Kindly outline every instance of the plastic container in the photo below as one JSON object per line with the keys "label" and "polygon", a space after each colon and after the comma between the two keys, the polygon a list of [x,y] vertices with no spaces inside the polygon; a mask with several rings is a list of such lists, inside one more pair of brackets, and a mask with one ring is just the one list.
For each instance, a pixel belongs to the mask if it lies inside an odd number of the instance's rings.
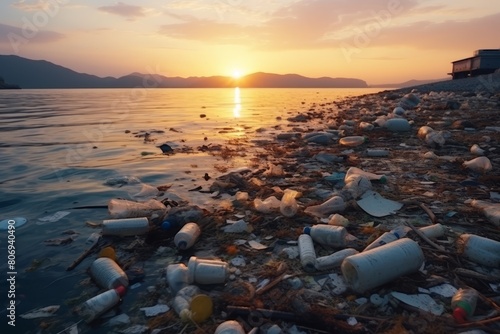
{"label": "plastic container", "polygon": [[215,334],[245,334],[245,332],[241,325],[236,321],[232,320],[228,320],[220,324],[216,329],[214,333]]}
{"label": "plastic container", "polygon": [[122,286],[127,287],[129,283],[128,278],[126,274],[119,266],[116,262],[111,259],[106,257],[96,259],[91,265],[90,268],[90,275],[96,282],[100,287],[107,289],[113,289]]}
{"label": "plastic container", "polygon": [[166,274],[166,278],[169,286],[174,294],[183,288],[188,285],[188,268],[182,263],[178,264],[171,264],[167,266]]}
{"label": "plastic container", "polygon": [[363,251],[363,252],[395,241],[399,239],[405,235],[406,233],[404,227],[396,227],[396,228],[388,232],[383,233],[381,236],[367,246]]}
{"label": "plastic container", "polygon": [[346,281],[354,291],[361,293],[389,282],[401,276],[415,272],[421,267],[425,260],[424,255],[419,245],[414,241],[408,238],[404,238],[365,252],[346,257],[342,263],[341,270]]}
{"label": "plastic container", "polygon": [[352,198],[356,199],[360,197],[367,191],[372,189],[372,185],[370,180],[366,177],[362,175],[350,175],[345,177],[345,186],[342,188],[349,193]]}
{"label": "plastic container", "polygon": [[317,242],[321,244],[336,247],[343,247],[345,244],[345,238],[347,234],[347,230],[343,227],[339,226],[328,225],[324,225],[318,224],[311,227],[305,227],[302,233],[310,235],[314,242]]}
{"label": "plastic container", "polygon": [[123,237],[130,236],[143,235],[148,233],[150,228],[149,223],[147,217],[141,217],[137,218],[132,218],[118,219],[104,220],[102,226],[102,236],[119,236]]}
{"label": "plastic container", "polygon": [[157,200],[153,199],[143,202],[137,202],[120,199],[111,199],[108,203],[108,210],[111,218],[128,218],[149,217],[153,218],[162,217],[168,211],[164,204]]}
{"label": "plastic container", "polygon": [[434,239],[432,238],[437,238],[441,237],[445,234],[445,230],[443,226],[442,225],[438,223],[439,224],[435,224],[423,227],[418,229],[419,231],[429,238]]}
{"label": "plastic container", "polygon": [[478,293],[475,289],[469,288],[464,289],[460,288],[455,294],[452,298],[451,303],[451,307],[453,312],[453,316],[456,321],[461,324],[466,322],[468,318],[469,318],[473,315],[477,305]]}
{"label": "plastic container", "polygon": [[320,271],[326,270],[333,269],[340,266],[345,258],[352,255],[360,253],[355,249],[351,248],[347,248],[329,255],[327,256],[319,257],[316,259],[315,268]]}
{"label": "plastic container", "polygon": [[457,252],[467,259],[476,263],[496,268],[500,268],[500,242],[483,237],[471,234],[461,234],[457,240]]}
{"label": "plastic container", "polygon": [[341,145],[351,147],[355,147],[361,145],[366,142],[366,137],[362,136],[348,136],[340,139],[339,142]]}
{"label": "plastic container", "polygon": [[382,183],[386,183],[387,179],[385,175],[381,175],[365,171],[359,168],[355,167],[350,167],[347,171],[345,177],[346,183],[352,175],[358,175],[366,177],[368,180],[373,181],[377,181]]}
{"label": "plastic container", "polygon": [[315,271],[316,257],[313,240],[310,235],[306,234],[301,234],[298,239],[298,243],[300,258],[301,263],[304,270],[308,272],[312,272]]}
{"label": "plastic container", "polygon": [[389,131],[398,132],[402,132],[411,131],[411,126],[407,119],[401,118],[393,118],[388,120],[384,123],[384,127],[388,129]]}
{"label": "plastic container", "polygon": [[200,294],[200,288],[194,285],[188,285],[184,287],[177,292],[173,301],[173,307],[176,313],[180,316],[183,321],[189,320],[191,316],[190,307],[190,302],[193,297]]}
{"label": "plastic container", "polygon": [[189,260],[188,265],[188,283],[190,284],[194,283],[203,284],[220,284],[225,283],[228,276],[228,266],[226,262],[215,260],[200,259],[196,257],[192,256]]}
{"label": "plastic container", "polygon": [[270,196],[264,200],[257,198],[254,199],[254,206],[257,211],[263,213],[269,213],[275,209],[279,209],[281,205],[281,201],[279,200],[274,196]]}
{"label": "plastic container", "polygon": [[80,305],[77,312],[79,316],[83,318],[86,323],[89,323],[96,319],[106,312],[119,303],[121,297],[125,294],[126,290],[125,286],[120,286],[115,289],[111,289],[93,297]]}
{"label": "plastic container", "polygon": [[334,196],[323,203],[319,205],[315,205],[307,207],[304,211],[305,213],[313,215],[319,217],[326,217],[333,213],[341,212],[345,210],[346,206],[343,198],[339,196]]}
{"label": "plastic container", "polygon": [[195,223],[191,222],[184,225],[176,234],[174,238],[174,242],[177,248],[181,250],[185,250],[192,247],[196,242],[201,234],[201,228]]}
{"label": "plastic container", "polygon": [[292,217],[297,213],[298,207],[295,197],[298,195],[298,192],[294,190],[290,189],[285,189],[284,193],[280,202],[280,211],[284,216],[288,217]]}
{"label": "plastic container", "polygon": [[476,172],[480,173],[484,173],[488,172],[492,170],[492,166],[491,162],[487,157],[481,156],[468,161],[463,162],[463,166]]}
{"label": "plastic container", "polygon": [[472,200],[470,204],[474,207],[482,211],[485,215],[488,220],[492,223],[498,227],[500,227],[500,203],[492,203],[481,200]]}

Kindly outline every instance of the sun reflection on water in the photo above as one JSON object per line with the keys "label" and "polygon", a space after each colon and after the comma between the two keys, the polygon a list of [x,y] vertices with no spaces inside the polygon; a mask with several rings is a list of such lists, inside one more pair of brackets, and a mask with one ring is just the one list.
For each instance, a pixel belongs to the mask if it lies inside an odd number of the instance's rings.
{"label": "sun reflection on water", "polygon": [[235,87],[234,90],[234,103],[233,114],[235,118],[240,118],[241,116],[241,102],[240,89],[239,87]]}

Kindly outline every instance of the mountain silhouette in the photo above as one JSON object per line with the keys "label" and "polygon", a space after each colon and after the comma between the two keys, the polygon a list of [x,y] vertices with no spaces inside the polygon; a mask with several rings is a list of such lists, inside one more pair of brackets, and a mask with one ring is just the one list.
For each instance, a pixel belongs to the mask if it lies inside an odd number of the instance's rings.
{"label": "mountain silhouette", "polygon": [[44,60],[33,60],[13,55],[0,55],[0,75],[5,81],[19,86],[23,88],[132,88],[136,87],[155,88],[226,88],[230,87],[261,88],[364,88],[369,86],[365,81],[353,78],[332,78],[328,77],[310,78],[295,74],[254,73],[237,79],[223,76],[197,77],[168,77],[157,74],[144,74],[135,72],[118,78],[112,77],[100,77],[84,73],[80,73]]}

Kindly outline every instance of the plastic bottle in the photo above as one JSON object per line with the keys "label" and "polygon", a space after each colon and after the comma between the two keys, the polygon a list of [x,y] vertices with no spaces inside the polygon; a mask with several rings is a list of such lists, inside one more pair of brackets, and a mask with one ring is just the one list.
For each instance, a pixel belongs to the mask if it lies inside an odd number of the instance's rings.
{"label": "plastic bottle", "polygon": [[296,213],[298,209],[298,206],[295,198],[298,194],[298,192],[294,190],[290,189],[286,189],[284,192],[283,196],[280,203],[280,211],[284,216],[289,217],[293,217]]}
{"label": "plastic bottle", "polygon": [[313,241],[310,235],[306,234],[301,234],[298,239],[298,244],[301,263],[305,271],[310,272],[315,271],[316,257]]}
{"label": "plastic bottle", "polygon": [[366,142],[366,137],[362,136],[348,136],[340,139],[339,142],[342,145],[350,147],[355,147],[360,145]]}
{"label": "plastic bottle", "polygon": [[121,297],[125,294],[126,290],[125,286],[120,286],[115,289],[111,289],[91,298],[79,306],[77,313],[83,318],[86,323],[89,323],[96,319],[113,307],[119,302]]}
{"label": "plastic bottle", "polygon": [[96,259],[91,265],[90,268],[90,274],[92,277],[100,287],[108,289],[112,289],[121,286],[127,287],[129,283],[128,278],[125,272],[120,268],[116,262],[111,259],[106,257]]}
{"label": "plastic bottle", "polygon": [[166,274],[166,278],[169,286],[174,294],[183,288],[188,285],[188,268],[182,263],[178,264],[171,264],[167,266]]}
{"label": "plastic bottle", "polygon": [[439,224],[435,224],[419,228],[419,231],[429,238],[438,238],[444,235],[445,234],[445,230],[443,226],[442,225],[438,223]]}
{"label": "plastic bottle", "polygon": [[147,217],[141,217],[137,218],[132,218],[118,219],[104,220],[102,226],[102,236],[119,236],[124,237],[128,236],[143,235],[148,233],[150,228],[149,223]]}
{"label": "plastic bottle", "polygon": [[387,120],[384,125],[384,127],[391,131],[396,132],[402,132],[411,131],[411,126],[407,119],[401,118],[394,118]]}
{"label": "plastic bottle", "polygon": [[177,248],[181,250],[185,250],[192,247],[196,242],[201,234],[201,230],[199,226],[195,223],[191,222],[184,225],[177,233],[174,238],[174,242]]}
{"label": "plastic bottle", "polygon": [[475,289],[469,288],[460,288],[455,294],[452,298],[451,303],[451,307],[453,312],[453,316],[456,321],[461,324],[466,322],[467,319],[471,317],[474,313],[476,306],[478,297],[478,293]]}
{"label": "plastic bottle", "polygon": [[210,297],[202,293],[198,287],[193,285],[188,285],[177,292],[173,302],[173,308],[183,321],[193,320],[198,323],[200,323],[208,319],[212,315],[213,309],[213,303]]}
{"label": "plastic bottle", "polygon": [[163,203],[157,200],[153,199],[148,200],[144,202],[139,202],[131,201],[120,199],[111,199],[108,203],[108,210],[111,218],[129,218],[146,217],[150,217],[154,218],[161,217],[167,212],[167,209]]}
{"label": "plastic bottle", "polygon": [[399,239],[405,235],[406,233],[404,226],[400,226],[388,232],[383,233],[381,236],[371,243],[363,250],[363,252],[390,243]]}
{"label": "plastic bottle", "polygon": [[319,257],[316,260],[315,266],[318,271],[327,270],[335,268],[340,266],[345,258],[352,255],[360,253],[355,249],[351,248],[347,248],[336,252],[327,256]]}
{"label": "plastic bottle", "polygon": [[500,268],[500,242],[483,237],[471,234],[461,234],[457,240],[457,252],[471,261],[484,265],[497,268]]}
{"label": "plastic bottle", "polygon": [[472,200],[470,204],[474,207],[482,211],[485,215],[488,220],[492,223],[498,227],[500,227],[500,203],[492,203],[481,200]]}
{"label": "plastic bottle", "polygon": [[385,175],[381,175],[369,172],[367,172],[359,168],[355,167],[350,167],[347,171],[345,177],[346,183],[351,175],[358,175],[366,177],[368,180],[373,181],[377,181],[382,183],[386,183],[387,179]]}
{"label": "plastic bottle", "polygon": [[305,213],[320,217],[326,217],[333,213],[341,212],[345,210],[346,206],[343,198],[339,196],[334,196],[321,204],[307,207],[304,211]]}
{"label": "plastic bottle", "polygon": [[342,188],[349,193],[352,198],[356,199],[360,197],[367,191],[372,189],[372,185],[369,179],[362,175],[350,175],[345,177],[345,186]]}
{"label": "plastic bottle", "polygon": [[321,244],[336,247],[343,247],[345,243],[345,238],[347,234],[347,230],[343,227],[339,226],[328,225],[318,224],[311,227],[305,227],[302,233],[310,235],[313,241],[317,242]]}
{"label": "plastic bottle", "polygon": [[203,284],[220,284],[225,283],[228,276],[228,267],[227,263],[222,261],[216,260],[200,259],[194,256],[189,259],[188,266],[188,283],[190,284],[194,283]]}
{"label": "plastic bottle", "polygon": [[220,324],[216,329],[214,333],[215,334],[245,334],[245,332],[241,325],[236,321],[232,320],[228,320]]}
{"label": "plastic bottle", "polygon": [[404,238],[377,248],[346,257],[342,263],[341,270],[345,279],[351,288],[355,291],[361,293],[389,282],[401,276],[417,271],[422,265],[425,259],[424,255],[419,245],[414,241],[408,238]]}
{"label": "plastic bottle", "polygon": [[192,285],[188,285],[177,292],[173,302],[173,307],[176,313],[180,316],[183,321],[188,321],[191,315],[190,306],[190,302],[192,298],[200,293],[199,287]]}

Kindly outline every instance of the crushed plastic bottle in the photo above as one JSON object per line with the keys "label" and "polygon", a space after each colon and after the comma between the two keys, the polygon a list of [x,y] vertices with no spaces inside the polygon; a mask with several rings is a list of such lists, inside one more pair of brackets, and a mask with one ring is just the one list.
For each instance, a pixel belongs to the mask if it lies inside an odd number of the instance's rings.
{"label": "crushed plastic bottle", "polygon": [[297,213],[298,207],[296,199],[295,198],[300,193],[296,191],[291,189],[286,189],[280,202],[280,211],[284,216],[288,217],[292,217]]}
{"label": "crushed plastic bottle", "polygon": [[346,205],[343,198],[339,196],[334,196],[321,204],[307,207],[304,211],[305,213],[320,217],[327,217],[329,214],[345,211]]}
{"label": "crushed plastic bottle", "polygon": [[406,227],[402,226],[398,226],[390,231],[384,233],[378,238],[367,246],[363,251],[363,252],[390,243],[399,239],[405,236],[407,232]]}
{"label": "crushed plastic bottle", "polygon": [[111,218],[132,218],[147,217],[156,218],[164,216],[167,211],[167,209],[164,204],[159,201],[154,199],[150,199],[144,202],[137,202],[120,199],[111,199],[108,203],[108,210]]}

